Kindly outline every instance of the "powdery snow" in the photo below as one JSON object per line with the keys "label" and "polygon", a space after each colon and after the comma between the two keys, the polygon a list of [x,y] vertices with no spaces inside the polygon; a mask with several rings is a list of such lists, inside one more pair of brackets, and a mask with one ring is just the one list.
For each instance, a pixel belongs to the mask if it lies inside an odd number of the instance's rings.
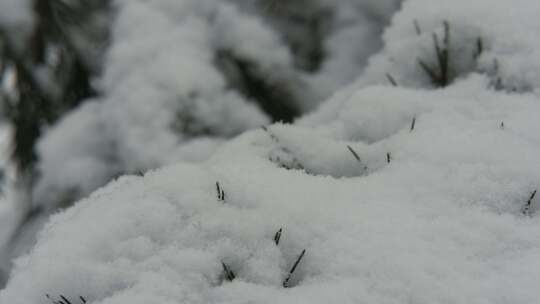
{"label": "powdery snow", "polygon": [[[488,80],[477,75],[446,90],[426,92],[384,87],[349,89],[335,96],[317,112],[294,125],[276,125],[249,132],[220,147],[211,159],[198,165],[182,163],[147,173],[144,177],[123,176],[62,213],[55,215],[40,234],[38,243],[30,254],[17,260],[8,285],[0,294],[0,303],[48,303],[45,294],[57,297],[61,294],[73,300],[83,295],[90,303],[109,304],[165,303],[468,303],[535,303],[540,296],[537,284],[540,279],[540,240],[537,235],[540,225],[535,202],[530,216],[523,215],[522,210],[533,190],[540,185],[540,119],[540,104],[534,95],[508,95],[487,90]],[[307,251],[290,281],[290,288],[282,288],[282,282],[303,248]],[[231,282],[224,278],[222,262],[234,273],[237,278]],[[217,200],[216,181],[225,192],[225,202]],[[292,159],[306,170],[283,168]],[[281,227],[283,231],[278,247],[272,238]],[[350,153],[347,145],[356,152],[361,162]],[[413,116],[417,120],[411,132]]]}
{"label": "powdery snow", "polygon": [[[309,28],[310,22],[290,23],[293,18],[287,14],[305,16],[306,12],[293,12],[303,6],[301,0],[288,3],[272,17],[264,18],[270,9],[262,1],[244,0],[114,0],[116,12],[111,42],[104,64],[104,76],[98,81],[103,96],[96,100],[87,101],[48,130],[38,144],[40,178],[33,192],[34,204],[53,210],[67,202],[87,195],[120,174],[155,168],[180,160],[204,159],[225,139],[269,123],[271,119],[242,89],[242,76],[234,60],[249,64],[246,68],[268,82],[275,96],[261,102],[269,104],[299,103],[291,106],[302,112],[314,109],[322,100],[343,85],[350,83],[361,73],[369,56],[381,47],[381,32],[401,1],[397,0],[341,0],[337,3],[329,0],[315,1],[308,5],[311,11],[329,11],[326,19],[328,23],[320,40],[326,56],[320,71],[309,74],[295,66],[294,50],[283,37],[300,27]],[[289,44],[305,45],[310,36],[300,31]]]}
{"label": "powdery snow", "polygon": [[[227,87],[226,81],[214,65],[214,52],[227,43],[235,45],[233,50],[248,55],[266,50],[273,49],[265,58],[266,68],[277,68],[289,60],[287,51],[278,47],[277,38],[263,28],[255,18],[242,15],[230,5],[213,1],[176,0],[172,1],[117,1],[118,10],[113,33],[113,43],[107,57],[105,74],[101,82],[106,95],[97,102],[90,101],[60,121],[39,143],[40,169],[43,175],[34,192],[34,197],[40,198],[37,203],[53,209],[69,194],[77,198],[88,194],[118,174],[153,168],[166,164],[172,159],[184,159],[180,150],[195,136],[228,137],[269,122],[265,114],[252,103]],[[220,141],[219,137],[208,151],[200,151],[201,156],[210,153]],[[80,169],[86,172],[84,177],[79,176]],[[236,22],[223,24],[228,19]],[[227,37],[221,34],[227,30]]]}
{"label": "powdery snow", "polygon": [[[364,75],[359,78],[362,84],[389,83],[386,75],[390,74],[400,86],[417,87],[432,87],[429,78],[418,63],[419,58],[430,66],[437,66],[433,38],[433,34],[437,35],[441,46],[443,45],[444,29],[443,22],[447,21],[450,29],[449,44],[451,78],[463,78],[474,71],[481,72],[491,76],[494,86],[510,91],[537,91],[540,86],[540,50],[537,37],[540,27],[536,14],[540,7],[539,2],[534,0],[501,1],[483,0],[455,0],[451,1],[409,0],[403,3],[402,9],[393,16],[391,24],[383,35],[384,47],[382,51],[371,59]],[[481,39],[481,53],[478,52],[478,39]]]}

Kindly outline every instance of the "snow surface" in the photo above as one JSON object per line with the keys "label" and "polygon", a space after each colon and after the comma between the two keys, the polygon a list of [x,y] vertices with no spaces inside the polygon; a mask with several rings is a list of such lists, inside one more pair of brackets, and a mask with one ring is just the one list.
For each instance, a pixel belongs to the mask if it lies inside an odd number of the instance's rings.
{"label": "snow surface", "polygon": [[321,0],[323,7],[333,11],[329,33],[325,43],[326,56],[328,57],[319,71],[309,79],[311,84],[317,88],[322,96],[331,95],[345,85],[349,84],[362,75],[370,57],[378,52],[383,46],[382,32],[389,25],[391,18],[400,8],[402,0]]}
{"label": "snow surface", "polygon": [[[178,161],[197,162],[206,160],[226,139],[248,130],[268,124],[270,120],[253,101],[239,93],[223,67],[216,62],[220,52],[225,51],[243,60],[256,63],[257,72],[272,85],[284,86],[296,96],[302,111],[312,110],[327,96],[344,84],[352,82],[365,66],[368,56],[381,47],[381,33],[401,0],[390,0],[290,1],[279,6],[276,17],[262,18],[270,10],[263,0],[182,0],[152,1],[114,0],[115,16],[101,11],[78,25],[100,35],[112,19],[111,46],[104,61],[101,55],[103,48],[96,36],[88,37],[77,31],[73,37],[87,63],[95,70],[103,69],[104,75],[93,82],[100,90],[100,98],[87,101],[45,131],[37,146],[39,175],[29,196],[34,208],[42,213],[35,219],[17,228],[20,215],[11,197],[1,217],[11,218],[1,222],[4,227],[0,233],[8,236],[16,229],[16,233],[0,255],[0,261],[5,260],[3,268],[9,268],[9,258],[27,251],[34,243],[34,235],[49,215],[60,208],[64,208],[122,174],[141,172]],[[12,37],[12,41],[23,47],[32,28],[32,1],[24,0],[0,0],[0,22]],[[324,34],[320,41],[325,49],[324,63],[319,70],[308,73],[295,65],[298,55],[293,52],[291,44],[309,44],[314,39],[295,28],[309,28],[311,23],[305,21],[312,17],[320,18]],[[272,156],[285,161],[288,155],[278,148]],[[38,74],[44,85],[56,86],[46,81],[47,73],[40,70]],[[284,36],[294,31],[296,41],[285,41]],[[297,165],[294,158],[289,157],[290,165]],[[323,16],[318,15],[320,11],[328,12]],[[300,8],[300,12],[289,11]]]}
{"label": "snow surface", "polygon": [[104,75],[99,81],[103,97],[98,100],[89,101],[68,115],[47,131],[38,145],[40,179],[32,193],[37,205],[53,210],[64,202],[85,196],[120,174],[147,170],[182,160],[205,160],[224,139],[269,123],[270,119],[255,103],[230,87],[229,80],[215,63],[220,52],[226,51],[241,59],[256,63],[260,73],[277,85],[286,84],[298,97],[300,107],[305,111],[312,110],[326,97],[343,85],[351,83],[362,72],[369,56],[381,47],[381,33],[393,12],[397,10],[400,0],[365,0],[315,1],[308,5],[315,10],[330,10],[332,18],[323,41],[328,57],[317,74],[309,75],[295,69],[292,51],[282,38],[285,32],[291,31],[293,26],[283,27],[270,23],[274,19],[261,17],[262,12],[255,9],[253,4],[263,1],[243,0],[218,1],[214,0],[115,0],[116,19],[113,25],[112,42],[104,64]]}
{"label": "snow surface", "polygon": [[[446,303],[469,304],[537,303],[540,296],[537,284],[540,280],[539,198],[532,199],[530,214],[524,216],[523,209],[540,183],[540,110],[537,0],[405,1],[381,37],[382,30],[401,2],[396,0],[319,0],[317,5],[335,8],[324,46],[330,55],[317,74],[301,76],[323,96],[338,91],[317,110],[291,125],[277,124],[261,129],[270,120],[256,105],[230,88],[213,60],[222,48],[238,56],[257,61],[264,72],[278,71],[278,79],[294,79],[293,56],[282,39],[279,25],[269,25],[239,4],[252,0],[116,0],[118,14],[101,84],[105,97],[84,104],[49,131],[39,144],[41,179],[33,194],[51,213],[60,203],[91,192],[109,179],[115,180],[67,210],[54,215],[40,234],[33,250],[16,261],[6,288],[0,292],[0,303],[50,303],[47,294],[57,300],[62,294],[76,303],[80,295],[93,304],[179,303]],[[417,90],[434,87],[417,61],[435,64],[433,34],[443,38],[445,19],[450,26],[450,50],[454,85],[444,90]],[[9,235],[9,218],[16,209],[8,193],[0,205],[0,233]],[[292,276],[289,289],[281,286],[302,250],[307,252]],[[182,162],[143,174],[117,177],[120,173],[143,171],[178,161]],[[8,0],[0,3],[11,10],[27,2]],[[237,275],[231,283],[225,279],[223,264]],[[216,181],[224,191],[224,201],[216,197]],[[280,245],[274,244],[274,234],[283,228]],[[391,88],[387,74],[393,77],[402,88]],[[23,13],[13,13],[13,19],[28,21]],[[320,101],[306,99],[306,110]],[[484,47],[475,57],[479,37]],[[253,128],[230,142],[224,140]],[[382,51],[367,61],[368,56],[382,47]],[[340,88],[358,77],[354,85]],[[415,19],[421,31],[415,32]]]}
{"label": "snow surface", "polygon": [[[279,68],[279,64],[290,59],[285,49],[280,49],[271,32],[265,31],[256,19],[241,15],[230,5],[213,1],[189,0],[175,1],[115,1],[118,8],[113,36],[113,43],[107,57],[105,74],[101,82],[105,95],[102,101],[88,102],[65,118],[48,132],[38,145],[38,151],[41,159],[40,170],[43,175],[33,195],[40,198],[39,204],[54,208],[59,200],[72,190],[76,197],[86,195],[119,173],[145,170],[169,163],[171,159],[184,159],[180,149],[190,141],[191,135],[181,130],[190,129],[199,136],[231,136],[251,128],[255,128],[268,123],[268,118],[254,105],[233,91],[228,90],[226,82],[213,63],[216,44],[233,44],[235,51],[248,55],[258,53],[266,59],[267,68]],[[208,151],[219,143],[218,138]],[[229,25],[226,20],[238,20]],[[178,126],[172,127],[178,121],[184,124]],[[210,153],[202,149],[201,156]],[[186,116],[178,120],[180,114]]]}
{"label": "snow surface", "polygon": [[[533,94],[512,95],[487,89],[489,82],[485,77],[473,76],[445,90],[426,91],[378,86],[361,89],[351,87],[335,96],[318,111],[294,125],[275,125],[246,133],[221,146],[208,161],[198,164],[181,163],[138,176],[121,177],[64,212],[55,215],[40,234],[38,243],[30,254],[17,260],[6,289],[0,292],[0,303],[47,303],[46,293],[57,299],[61,294],[73,300],[83,295],[90,303],[109,304],[165,303],[461,303],[465,304],[504,303],[536,303],[540,296],[539,237],[540,223],[535,200],[531,216],[522,215],[522,210],[533,190],[540,186],[540,119],[540,103]],[[282,288],[282,282],[303,248],[306,254],[291,278],[291,288]],[[232,283],[223,279],[223,262],[237,275]],[[216,199],[216,181],[225,192],[225,201]],[[274,234],[280,227],[284,230],[278,247],[273,240]],[[291,160],[305,168],[287,170]],[[360,162],[348,151],[348,145],[359,155]]]}
{"label": "snow surface", "polygon": [[[464,78],[473,71],[488,74],[503,89],[510,91],[537,91],[540,87],[540,50],[537,37],[540,30],[540,24],[536,15],[540,8],[540,3],[535,0],[500,1],[486,0],[460,0],[444,1],[422,0],[409,0],[404,2],[401,10],[394,15],[391,24],[383,35],[384,49],[371,59],[365,73],[360,80],[363,85],[389,83],[385,74],[390,74],[400,86],[427,88],[432,86],[429,79],[418,63],[419,58],[431,66],[437,65],[432,34],[437,34],[441,45],[444,36],[443,22],[447,21],[450,27],[450,51],[451,73],[457,78]],[[482,41],[483,51],[475,58],[478,38]],[[415,20],[420,30],[420,34],[416,33]]]}

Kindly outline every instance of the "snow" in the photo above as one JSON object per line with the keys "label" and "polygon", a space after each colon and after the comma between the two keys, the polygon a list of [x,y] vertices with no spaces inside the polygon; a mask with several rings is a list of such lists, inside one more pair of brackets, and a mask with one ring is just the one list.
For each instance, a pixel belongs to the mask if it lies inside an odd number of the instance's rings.
{"label": "snow", "polygon": [[[266,18],[255,0],[117,0],[112,42],[99,83],[104,96],[86,102],[46,132],[38,145],[40,178],[32,194],[44,212],[18,235],[21,247],[33,243],[34,233],[46,221],[32,250],[15,260],[6,288],[0,291],[0,303],[50,303],[64,295],[75,304],[81,296],[93,304],[181,303],[386,303],[526,304],[538,302],[540,198],[533,194],[540,186],[540,104],[538,94],[540,82],[537,36],[540,31],[535,0],[497,1],[360,0],[313,1],[301,14],[329,11],[323,42],[327,57],[318,71],[310,74],[296,67],[301,58],[286,43],[310,44],[302,29],[283,40],[296,24],[284,22],[301,1],[288,2],[282,16]],[[316,108],[322,97],[332,95],[315,110],[291,124],[269,124],[270,118],[253,101],[231,88],[230,78],[215,61],[223,51],[258,65],[255,69],[278,83],[290,85],[300,97],[302,112]],[[449,26],[451,86],[437,89],[418,63],[418,59],[435,68],[434,33],[442,44],[446,21]],[[17,211],[10,191],[0,201],[0,246],[7,246]],[[9,256],[2,255],[0,268],[9,269]],[[80,197],[85,197],[72,207],[57,211]],[[235,280],[228,280],[224,268],[234,272]],[[0,9],[15,4],[12,0],[0,3]],[[390,87],[389,74],[401,87]],[[275,241],[276,231],[283,231],[278,245]]]}
{"label": "snow", "polygon": [[390,22],[391,18],[400,8],[402,0],[380,0],[376,1],[370,0],[323,0],[322,3],[325,8],[333,11],[328,37],[324,43],[327,58],[320,71],[310,78],[313,85],[319,90],[321,95],[326,97],[357,79],[364,71],[368,63],[369,58],[383,47],[382,34]]}
{"label": "snow", "polygon": [[[318,111],[293,125],[279,124],[248,132],[222,145],[210,159],[199,164],[180,163],[137,176],[121,177],[64,212],[55,215],[40,234],[38,243],[30,254],[17,260],[7,287],[0,294],[1,303],[46,303],[45,294],[76,299],[81,295],[92,303],[116,304],[159,303],[357,303],[534,303],[540,295],[536,283],[540,278],[540,242],[535,232],[540,228],[535,200],[531,216],[524,216],[521,211],[532,193],[540,184],[540,164],[537,159],[540,148],[540,104],[533,94],[512,95],[488,89],[489,80],[481,76],[472,76],[445,90],[426,91],[378,86],[367,88],[351,88],[332,98]],[[274,156],[277,150],[293,158],[306,169],[285,169]],[[307,253],[292,276],[290,288],[282,288],[282,282],[303,248]],[[237,275],[233,282],[224,280],[222,262]],[[216,199],[216,181],[225,192],[225,202]],[[279,245],[274,244],[273,235],[282,227],[283,233]],[[347,147],[356,151],[362,162],[357,161]],[[411,132],[413,116],[417,122]],[[390,151],[391,163],[385,158]]]}
{"label": "snow", "polygon": [[[256,20],[241,16],[230,6],[210,1],[118,1],[118,12],[113,34],[115,38],[108,55],[105,74],[101,82],[106,96],[95,102],[88,102],[54,126],[40,142],[37,148],[41,158],[40,169],[43,175],[33,195],[40,198],[38,204],[55,208],[60,198],[73,191],[76,198],[86,195],[118,174],[124,172],[135,172],[163,165],[171,160],[183,159],[180,152],[193,136],[214,136],[217,144],[221,139],[268,123],[268,118],[254,105],[236,93],[227,89],[225,80],[213,64],[215,44],[237,38],[234,33],[245,28],[259,34],[247,33],[253,50],[246,44],[237,47],[238,52],[251,53],[267,49],[273,44],[271,35],[258,28]],[[235,26],[227,25],[221,30],[219,20],[212,23],[208,21],[211,16],[218,19],[222,15],[245,22]],[[272,51],[267,61],[269,68],[287,60],[287,53]],[[216,144],[211,145],[197,145],[202,149],[197,154],[208,155]],[[224,37],[218,32],[233,28],[230,37]],[[205,152],[205,146],[211,149]]]}
{"label": "snow", "polygon": [[[33,191],[34,204],[54,211],[61,203],[84,197],[120,174],[143,171],[179,161],[204,160],[226,139],[270,123],[271,119],[256,102],[234,87],[234,75],[227,74],[227,63],[219,64],[220,55],[226,54],[255,65],[252,69],[270,83],[277,97],[266,102],[273,103],[276,98],[282,98],[279,87],[286,87],[302,112],[311,111],[326,97],[343,85],[350,83],[361,73],[367,62],[367,58],[381,47],[381,32],[399,6],[400,0],[364,1],[341,0],[337,4],[331,1],[314,2],[308,6],[315,11],[331,11],[327,32],[321,41],[328,54],[320,70],[311,75],[296,68],[294,54],[282,37],[298,24],[279,24],[299,3],[293,2],[278,13],[285,15],[275,19],[261,17],[269,10],[257,8],[254,1],[176,0],[145,1],[139,0],[118,0],[113,2],[117,13],[112,29],[112,41],[104,63],[104,75],[97,81],[102,95],[99,99],[87,101],[50,128],[40,140],[38,146],[40,178]],[[305,35],[298,35],[296,44],[307,44]],[[206,143],[200,145],[199,136]]]}
{"label": "snow", "polygon": [[[540,57],[537,36],[540,26],[535,15],[540,7],[537,0],[506,1],[472,0],[442,1],[420,0],[404,1],[402,9],[393,16],[392,22],[383,35],[384,49],[371,59],[364,75],[358,80],[365,85],[389,83],[385,74],[389,74],[402,86],[421,88],[432,87],[428,77],[418,64],[418,58],[432,66],[436,61],[432,34],[437,34],[440,42],[444,36],[443,22],[447,21],[450,28],[450,59],[453,78],[464,78],[472,72],[481,72],[490,76],[495,83],[500,80],[499,88],[510,91],[536,91],[540,85],[539,67]],[[474,58],[478,39],[482,40],[483,50],[478,58]],[[415,19],[421,34],[416,34]]]}

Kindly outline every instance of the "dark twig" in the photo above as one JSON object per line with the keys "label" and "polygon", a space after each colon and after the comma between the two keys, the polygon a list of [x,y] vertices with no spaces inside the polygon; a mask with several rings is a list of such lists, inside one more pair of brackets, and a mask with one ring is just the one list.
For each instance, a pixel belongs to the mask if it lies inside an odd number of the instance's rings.
{"label": "dark twig", "polygon": [[416,123],[416,117],[417,116],[413,117],[413,119],[411,123],[410,132],[414,131]]}
{"label": "dark twig", "polygon": [[288,288],[290,287],[289,282],[297,267],[303,258],[306,252],[306,250],[304,249],[297,259],[286,278],[283,282],[283,286],[284,288]]}
{"label": "dark twig", "polygon": [[391,163],[392,157],[391,159],[391,154],[389,151],[386,155],[387,161],[387,163]]}

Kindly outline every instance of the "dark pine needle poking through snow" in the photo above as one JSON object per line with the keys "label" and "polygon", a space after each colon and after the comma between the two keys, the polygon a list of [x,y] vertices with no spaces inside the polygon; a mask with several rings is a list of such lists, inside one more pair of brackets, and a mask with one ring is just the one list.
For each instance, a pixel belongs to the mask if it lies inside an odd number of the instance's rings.
{"label": "dark pine needle poking through snow", "polygon": [[395,79],[391,74],[387,73],[386,76],[388,80],[392,85],[392,86],[397,87],[398,85]]}
{"label": "dark pine needle poking through snow", "polygon": [[526,204],[523,209],[522,213],[525,215],[530,215],[531,211],[532,203],[536,195],[537,191],[536,189],[531,195],[528,200]]}
{"label": "dark pine needle poking through snow", "polygon": [[[73,304],[68,298],[63,295],[59,295],[60,299],[58,300],[53,299],[49,294],[46,294],[46,298],[54,304]],[[82,304],[88,303],[84,297],[80,296],[79,297],[79,298]]]}
{"label": "dark pine needle poking through snow", "polygon": [[223,189],[221,187],[219,183],[220,182],[216,182],[216,186],[217,196],[218,201],[223,202],[225,202],[225,193]]}
{"label": "dark pine needle poking through snow", "polygon": [[422,32],[421,29],[421,28],[417,19],[416,18],[413,22],[416,34],[419,36],[420,36]]}
{"label": "dark pine needle poking through snow", "polygon": [[60,295],[60,297],[64,303],[68,304],[72,304],[67,298],[62,295]]}
{"label": "dark pine needle poking through snow", "polygon": [[439,87],[445,87],[449,85],[451,80],[450,77],[450,55],[449,51],[450,47],[450,26],[448,22],[444,20],[443,24],[444,28],[444,36],[442,40],[442,46],[436,33],[433,33],[433,41],[435,53],[437,60],[437,66],[431,66],[421,59],[418,59],[418,63],[422,70],[427,74],[431,81],[434,86]]}
{"label": "dark pine needle poking through snow", "polygon": [[478,37],[476,41],[476,49],[474,54],[473,57],[476,60],[480,57],[484,50],[484,46],[483,41],[481,37]]}
{"label": "dark pine needle poking through snow", "polygon": [[222,263],[223,271],[228,281],[233,281],[235,278],[236,277],[233,271],[223,262]]}
{"label": "dark pine needle poking through snow", "polygon": [[279,245],[280,240],[282,232],[282,228],[281,228],[275,233],[274,237],[274,241],[276,245]]}
{"label": "dark pine needle poking through snow", "polygon": [[284,288],[288,288],[290,287],[289,282],[297,267],[303,258],[306,252],[306,250],[304,249],[297,259],[293,266],[289,272],[286,278],[283,282],[283,286]]}
{"label": "dark pine needle poking through snow", "polygon": [[361,162],[361,160],[359,156],[355,150],[350,146],[347,146],[348,149],[354,157],[358,162]]}

